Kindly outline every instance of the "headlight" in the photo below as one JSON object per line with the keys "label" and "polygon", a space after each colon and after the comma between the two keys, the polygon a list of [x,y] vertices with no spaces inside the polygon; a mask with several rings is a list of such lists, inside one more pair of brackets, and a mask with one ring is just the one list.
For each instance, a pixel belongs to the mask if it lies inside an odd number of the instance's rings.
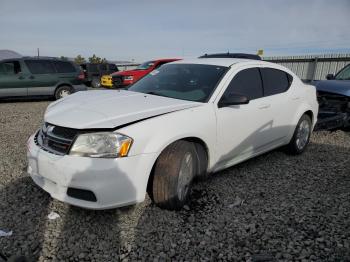
{"label": "headlight", "polygon": [[78,136],[73,145],[70,151],[70,155],[79,156],[101,158],[112,158],[123,157],[127,156],[133,140],[129,137],[121,134],[108,132],[101,132],[97,133],[92,133],[82,134]]}
{"label": "headlight", "polygon": [[124,80],[131,81],[133,80],[133,76],[124,76]]}

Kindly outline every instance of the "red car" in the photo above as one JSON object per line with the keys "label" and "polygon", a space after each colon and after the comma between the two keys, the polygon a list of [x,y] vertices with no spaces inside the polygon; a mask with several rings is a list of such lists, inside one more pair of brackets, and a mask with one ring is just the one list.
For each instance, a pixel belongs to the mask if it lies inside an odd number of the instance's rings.
{"label": "red car", "polygon": [[176,61],[181,59],[160,59],[158,60],[154,60],[145,62],[138,66],[136,69],[117,72],[111,74],[112,78],[113,86],[116,87],[125,87],[129,85],[134,83],[155,69],[166,63]]}

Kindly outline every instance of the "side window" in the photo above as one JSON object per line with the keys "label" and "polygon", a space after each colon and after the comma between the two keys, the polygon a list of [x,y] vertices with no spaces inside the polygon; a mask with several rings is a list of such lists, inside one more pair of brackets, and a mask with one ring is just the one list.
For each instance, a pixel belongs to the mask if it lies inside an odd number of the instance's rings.
{"label": "side window", "polygon": [[26,64],[29,70],[32,74],[50,74],[55,73],[55,71],[51,61],[41,60],[25,60],[25,64]]}
{"label": "side window", "polygon": [[249,100],[252,100],[263,97],[263,91],[261,79],[260,75],[259,70],[258,68],[248,68],[250,69],[245,69],[237,73],[233,79],[231,81],[224,94],[224,96],[226,95],[233,94],[237,94],[246,96]]}
{"label": "side window", "polygon": [[72,73],[76,72],[76,68],[74,67],[72,63],[64,61],[56,61],[52,62],[54,63],[56,70],[59,73]]}
{"label": "side window", "polygon": [[292,81],[292,76],[281,70],[269,68],[260,68],[263,82],[264,90],[264,96],[269,96],[285,92],[289,89],[290,86]]}
{"label": "side window", "polygon": [[337,74],[335,78],[338,80],[350,80],[350,65],[348,65],[348,66],[344,68]]}
{"label": "side window", "polygon": [[21,72],[21,70],[20,63],[17,61],[7,61],[0,64],[0,74],[3,75],[15,75]]}
{"label": "side window", "polygon": [[115,72],[119,71],[117,66],[114,64],[109,64],[109,70]]}
{"label": "side window", "polygon": [[101,64],[99,68],[100,68],[101,71],[107,71],[107,64]]}

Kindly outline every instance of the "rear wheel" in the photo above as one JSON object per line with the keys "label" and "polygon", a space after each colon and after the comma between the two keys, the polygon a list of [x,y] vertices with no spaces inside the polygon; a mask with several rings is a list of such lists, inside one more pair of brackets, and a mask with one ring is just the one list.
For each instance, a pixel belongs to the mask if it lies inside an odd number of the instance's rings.
{"label": "rear wheel", "polygon": [[97,88],[101,87],[101,83],[99,78],[93,78],[91,84],[91,85],[93,88]]}
{"label": "rear wheel", "polygon": [[67,96],[71,94],[72,94],[72,90],[70,86],[60,86],[60,87],[56,89],[55,94],[55,99],[57,100]]}
{"label": "rear wheel", "polygon": [[120,88],[122,85],[122,79],[118,77],[118,78],[113,79],[113,86],[117,88]]}
{"label": "rear wheel", "polygon": [[309,143],[312,127],[312,122],[309,116],[305,114],[300,118],[300,119],[297,125],[292,138],[290,142],[287,147],[288,152],[295,155],[303,153]]}
{"label": "rear wheel", "polygon": [[154,170],[153,179],[150,195],[155,204],[162,208],[173,210],[177,210],[183,207],[189,196],[191,189],[192,182],[196,172],[197,163],[194,144],[190,142],[179,140],[168,146],[161,154],[156,162]]}

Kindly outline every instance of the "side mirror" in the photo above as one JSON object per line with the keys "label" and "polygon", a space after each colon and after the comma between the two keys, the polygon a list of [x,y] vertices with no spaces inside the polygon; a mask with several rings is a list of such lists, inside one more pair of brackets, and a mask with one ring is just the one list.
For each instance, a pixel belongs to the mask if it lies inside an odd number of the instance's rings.
{"label": "side mirror", "polygon": [[229,95],[224,95],[219,102],[218,105],[219,108],[226,107],[233,105],[249,104],[249,100],[246,96],[237,94],[227,94]]}
{"label": "side mirror", "polygon": [[335,78],[334,74],[327,74],[326,78],[327,80],[331,80],[335,79]]}

